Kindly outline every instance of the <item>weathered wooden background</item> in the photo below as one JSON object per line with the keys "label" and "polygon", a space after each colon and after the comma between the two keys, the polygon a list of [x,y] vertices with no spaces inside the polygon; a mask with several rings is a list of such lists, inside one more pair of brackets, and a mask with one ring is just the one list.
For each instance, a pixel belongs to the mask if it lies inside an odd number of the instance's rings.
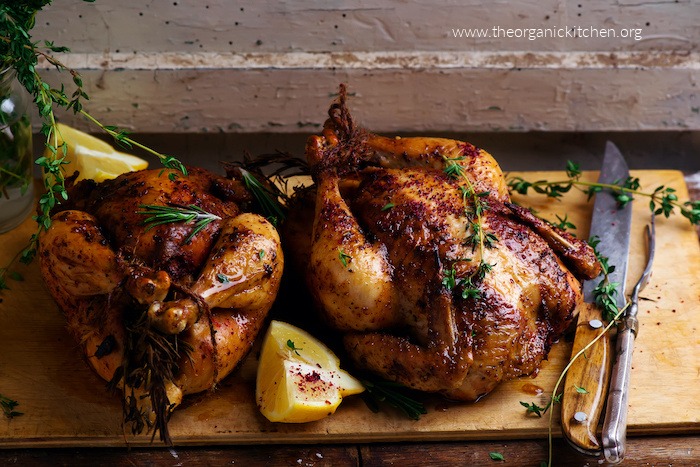
{"label": "weathered wooden background", "polygon": [[[346,82],[356,97],[355,116],[366,126],[380,132],[549,131],[679,131],[700,129],[700,52],[700,2],[696,0],[607,0],[439,1],[355,1],[302,0],[297,2],[208,0],[98,0],[93,4],[76,0],[57,0],[37,17],[34,39],[50,39],[73,50],[61,60],[82,72],[90,98],[89,110],[107,123],[146,133],[309,133],[317,130],[339,82]],[[507,28],[573,28],[635,30],[626,38],[504,38]],[[455,38],[455,31],[463,28],[502,29],[501,38]],[[60,76],[46,67],[42,72],[54,83]],[[69,116],[63,120],[87,128],[80,120]]]}

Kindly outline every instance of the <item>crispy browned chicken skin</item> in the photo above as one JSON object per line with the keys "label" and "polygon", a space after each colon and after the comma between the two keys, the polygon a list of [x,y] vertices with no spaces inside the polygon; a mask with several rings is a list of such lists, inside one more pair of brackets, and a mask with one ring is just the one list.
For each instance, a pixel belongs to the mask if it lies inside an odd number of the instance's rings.
{"label": "crispy browned chicken skin", "polygon": [[[197,168],[190,168],[187,177],[175,171],[155,169],[129,173],[99,184],[83,181],[69,188],[69,199],[52,217],[51,227],[40,236],[39,249],[42,275],[51,293],[67,318],[69,330],[80,344],[91,365],[101,377],[123,387],[118,371],[131,356],[125,354],[127,325],[135,327],[140,317],[146,316],[146,327],[161,336],[177,336],[179,357],[170,376],[164,380],[166,400],[161,395],[159,403],[171,410],[185,395],[209,389],[232,371],[249,350],[277,294],[283,267],[283,257],[277,231],[264,217],[241,210],[250,203],[250,196],[240,181],[227,179]],[[222,218],[210,223],[187,242],[194,229],[194,223],[174,222],[147,229],[142,205],[197,206]],[[149,411],[146,385],[133,389],[140,410]]]}
{"label": "crispy browned chicken skin", "polygon": [[[571,322],[573,309],[581,299],[580,283],[571,271],[588,278],[598,275],[600,268],[592,249],[585,243],[535,217],[529,211],[511,204],[506,183],[497,162],[486,152],[464,142],[437,138],[386,138],[355,129],[341,94],[341,102],[332,107],[322,135],[309,138],[306,151],[317,188],[314,222],[307,273],[311,291],[325,318],[332,327],[344,332],[345,349],[358,366],[416,389],[437,392],[460,400],[476,400],[504,380],[535,373],[551,347]],[[481,259],[481,249],[466,242],[472,231],[465,211],[475,207],[471,198],[464,196],[465,189],[474,189],[488,203],[481,222],[485,233],[494,234],[493,248],[483,248],[484,261],[493,267],[482,279],[473,279],[479,296],[462,296],[464,280],[473,274]],[[466,178],[450,176],[444,169],[451,160],[460,165]]]}

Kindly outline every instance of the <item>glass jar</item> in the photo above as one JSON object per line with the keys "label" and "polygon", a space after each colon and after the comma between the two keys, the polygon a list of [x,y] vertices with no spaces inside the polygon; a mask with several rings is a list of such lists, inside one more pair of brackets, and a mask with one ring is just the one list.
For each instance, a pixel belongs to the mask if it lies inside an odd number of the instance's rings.
{"label": "glass jar", "polygon": [[5,232],[17,226],[25,219],[32,209],[34,204],[32,128],[27,110],[27,93],[20,85],[16,78],[16,71],[10,67],[0,70],[0,233]]}

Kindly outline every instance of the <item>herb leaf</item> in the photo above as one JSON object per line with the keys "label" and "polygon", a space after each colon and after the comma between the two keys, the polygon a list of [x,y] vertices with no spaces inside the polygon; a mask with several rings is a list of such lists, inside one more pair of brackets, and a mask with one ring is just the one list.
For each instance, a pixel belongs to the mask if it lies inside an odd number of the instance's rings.
{"label": "herb leaf", "polygon": [[499,461],[505,461],[505,460],[504,456],[500,453],[496,452],[490,452],[489,455],[492,460]]}
{"label": "herb leaf", "polygon": [[288,348],[292,350],[295,354],[299,356],[300,355],[298,351],[303,350],[303,348],[299,348],[295,347],[295,343],[290,339],[288,339],[286,344]]}
{"label": "herb leaf", "polygon": [[594,289],[593,293],[595,302],[601,309],[603,313],[603,318],[607,321],[613,320],[619,311],[616,297],[620,284],[609,281],[609,274],[615,270],[615,266],[609,264],[609,260],[606,256],[601,255],[597,248],[600,240],[597,236],[593,236],[588,242],[593,249],[596,256],[602,268],[603,278]]}
{"label": "herb leaf", "polygon": [[540,417],[549,410],[553,403],[560,403],[563,393],[559,393],[561,394],[551,396],[546,406],[544,407],[538,406],[535,402],[529,403],[520,400],[520,404],[527,409],[526,414],[533,413]]}
{"label": "herb leaf", "polygon": [[401,411],[409,418],[413,420],[419,420],[420,416],[427,413],[424,404],[414,399],[408,394],[410,390],[399,383],[381,380],[375,381],[362,380],[361,382],[366,390],[361,396],[369,408],[374,412],[379,411],[379,403],[385,403]]}
{"label": "herb leaf", "polygon": [[542,414],[545,413],[548,408],[549,408],[550,404],[544,407],[539,407],[536,403],[532,402],[533,403],[529,403],[522,401],[519,403],[527,409],[527,413],[533,413],[537,415],[538,417],[542,417]]}
{"label": "herb leaf", "polygon": [[461,183],[458,187],[462,197],[467,228],[464,244],[472,247],[472,253],[478,248],[480,260],[478,265],[467,277],[456,279],[454,268],[447,271],[441,283],[450,291],[457,285],[461,285],[463,289],[461,294],[464,299],[478,299],[481,293],[476,283],[483,280],[488,272],[495,266],[486,262],[484,256],[485,249],[493,249],[499,240],[496,235],[484,229],[483,215],[489,209],[488,198],[490,191],[477,192],[473,184],[466,174],[464,167],[458,163],[466,158],[462,157],[449,158],[442,156],[445,163],[443,172],[453,179],[458,179]]}
{"label": "herb leaf", "polygon": [[193,237],[202,230],[209,224],[222,218],[214,214],[210,213],[195,205],[191,204],[187,206],[173,205],[164,206],[140,204],[139,207],[143,211],[137,211],[137,214],[148,216],[142,223],[146,226],[146,231],[163,224],[182,222],[187,223],[195,222],[195,229],[188,235],[184,242],[186,244],[190,243]]}
{"label": "herb leaf", "polygon": [[16,281],[22,281],[24,280],[23,276],[19,273],[15,271],[9,271],[7,274],[8,277]]}
{"label": "herb leaf", "polygon": [[339,259],[343,265],[343,266],[347,268],[348,266],[349,261],[352,260],[352,257],[344,252],[344,251],[339,249]]}
{"label": "herb leaf", "polygon": [[589,201],[594,195],[605,191],[614,197],[620,207],[624,207],[628,203],[633,200],[634,196],[640,196],[649,198],[649,208],[654,215],[661,215],[668,217],[677,210],[694,225],[700,224],[700,200],[680,201],[675,189],[671,187],[659,186],[652,191],[642,191],[639,178],[629,177],[607,184],[580,180],[581,171],[578,164],[568,160],[566,167],[567,180],[550,181],[546,180],[540,180],[533,182],[527,181],[520,177],[509,177],[507,183],[510,191],[525,195],[531,191],[553,198],[559,198],[574,187],[587,194]]}
{"label": "herb leaf", "polygon": [[582,173],[580,169],[580,165],[570,160],[567,160],[566,165],[566,172],[567,176],[571,179],[578,179]]}
{"label": "herb leaf", "polygon": [[13,400],[1,394],[0,395],[0,406],[2,409],[3,413],[6,418],[11,419],[17,416],[23,415],[23,413],[13,410],[20,404],[15,400]]}
{"label": "herb leaf", "polygon": [[284,210],[278,201],[277,196],[269,190],[253,175],[248,171],[240,167],[240,171],[244,183],[249,192],[253,195],[263,213],[272,224],[276,226],[278,222],[282,222],[285,218],[285,214]]}
{"label": "herb leaf", "polygon": [[225,274],[219,273],[216,275],[217,281],[219,281],[221,283],[228,283],[230,282],[228,277]]}
{"label": "herb leaf", "polygon": [[553,225],[554,225],[562,230],[575,229],[576,229],[576,226],[568,220],[568,214],[565,214],[563,218],[558,215],[556,215],[556,216],[559,221],[558,223],[554,223]]}

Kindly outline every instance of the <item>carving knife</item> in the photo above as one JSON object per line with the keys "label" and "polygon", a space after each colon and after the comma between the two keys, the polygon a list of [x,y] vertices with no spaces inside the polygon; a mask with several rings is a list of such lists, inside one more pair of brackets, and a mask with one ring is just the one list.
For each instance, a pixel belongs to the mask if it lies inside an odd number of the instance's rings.
{"label": "carving knife", "polygon": [[[561,423],[564,436],[574,448],[585,454],[599,456],[602,452],[602,447],[597,435],[598,424],[608,390],[613,349],[611,343],[610,333],[607,333],[572,364],[567,374],[561,404]],[[616,200],[609,192],[603,191],[596,194],[591,222],[590,237],[596,236],[601,240],[597,247],[601,255],[608,258],[608,264],[615,267],[608,277],[610,282],[619,283],[616,299],[618,309],[625,306],[625,284],[629,251],[632,207],[630,202],[623,208],[619,208]],[[597,278],[585,281],[583,285],[583,302],[577,307],[578,318],[572,352],[572,357],[602,332],[605,325],[601,310],[595,303],[594,290],[603,279],[602,275]],[[629,169],[622,155],[616,146],[608,140],[598,182],[610,184],[626,179],[629,175]]]}

